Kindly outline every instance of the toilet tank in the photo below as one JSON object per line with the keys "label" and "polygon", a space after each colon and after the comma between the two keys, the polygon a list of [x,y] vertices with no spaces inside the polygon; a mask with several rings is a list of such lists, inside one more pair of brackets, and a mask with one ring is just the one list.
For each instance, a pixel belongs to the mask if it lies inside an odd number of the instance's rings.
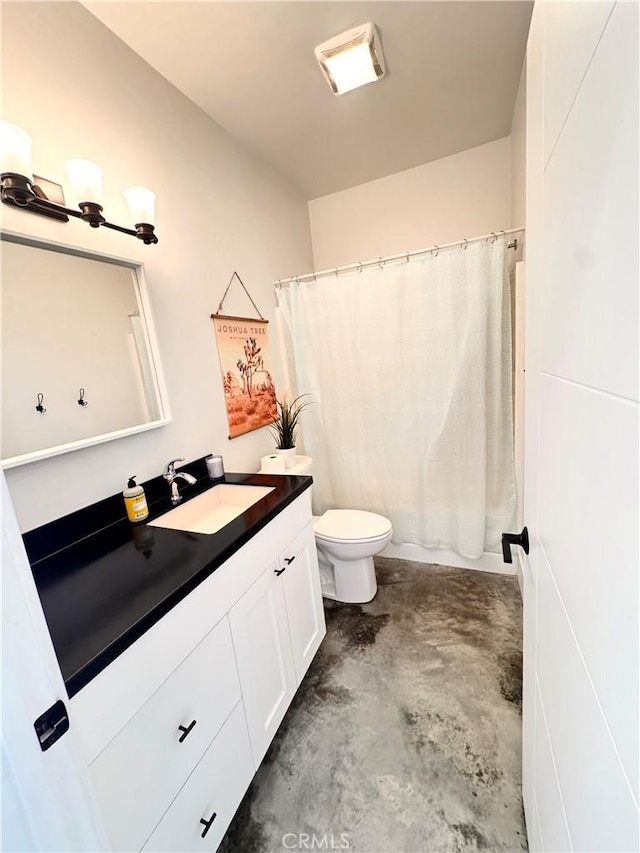
{"label": "toilet tank", "polygon": [[[294,465],[291,467],[285,469],[282,473],[290,475],[307,475],[311,473],[312,465],[312,459],[310,456],[302,455],[296,455]],[[258,473],[266,473],[263,466]]]}

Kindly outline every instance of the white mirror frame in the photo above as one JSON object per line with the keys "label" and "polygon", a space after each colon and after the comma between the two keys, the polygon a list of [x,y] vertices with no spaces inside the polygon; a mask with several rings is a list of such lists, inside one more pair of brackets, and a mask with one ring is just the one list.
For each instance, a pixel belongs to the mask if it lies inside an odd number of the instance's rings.
{"label": "white mirror frame", "polygon": [[164,426],[172,422],[168,398],[160,357],[155,327],[153,320],[144,271],[144,265],[139,261],[88,250],[72,245],[35,237],[23,233],[2,229],[0,233],[0,245],[3,240],[85,258],[104,261],[132,269],[136,293],[140,314],[144,321],[144,334],[154,368],[156,392],[161,413],[161,418],[146,423],[52,447],[34,451],[0,460],[1,468],[7,469],[52,457]]}

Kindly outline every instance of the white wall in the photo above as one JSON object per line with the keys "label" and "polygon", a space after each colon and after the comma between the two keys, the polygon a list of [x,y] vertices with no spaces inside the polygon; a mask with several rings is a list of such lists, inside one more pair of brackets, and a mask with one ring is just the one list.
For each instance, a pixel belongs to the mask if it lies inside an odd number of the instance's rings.
{"label": "white wall", "polygon": [[638,250],[638,4],[625,2],[536,3],[527,55],[527,282],[525,519],[531,534],[531,554],[524,562],[524,738],[523,791],[531,851],[639,851],[639,706],[638,433],[639,429]]}
{"label": "white wall", "polygon": [[[95,231],[77,220],[63,224],[1,206],[5,228],[145,262],[173,419],[168,427],[7,471],[7,478],[22,530],[26,530],[120,490],[127,477],[136,472],[141,480],[156,476],[170,457],[195,458],[209,452],[223,453],[227,470],[256,470],[260,459],[274,444],[266,429],[229,441],[211,313],[215,310],[233,271],[237,269],[265,317],[273,320],[275,301],[272,282],[294,271],[313,267],[306,202],[271,171],[247,153],[215,123],[130,50],[78,3],[4,3],[2,7],[2,91],[4,116],[32,134],[35,172],[64,183],[62,164],[68,157],[79,156],[99,162],[105,170],[105,213],[110,220],[124,225],[129,220],[121,189],[136,183],[156,191],[158,246],[145,246],[133,238],[102,229]],[[255,316],[247,297],[234,292],[225,308],[231,313]]]}
{"label": "white wall", "polygon": [[358,186],[310,201],[309,208],[315,269],[323,269],[472,237],[511,227],[510,166],[510,138],[506,137],[469,150]]}

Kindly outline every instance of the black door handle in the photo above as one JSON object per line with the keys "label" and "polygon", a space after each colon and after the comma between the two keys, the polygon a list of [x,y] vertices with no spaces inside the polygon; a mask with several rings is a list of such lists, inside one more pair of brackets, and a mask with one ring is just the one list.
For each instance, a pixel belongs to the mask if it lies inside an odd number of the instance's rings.
{"label": "black door handle", "polygon": [[195,719],[186,727],[182,725],[179,725],[178,728],[182,733],[179,739],[179,743],[183,742],[193,729],[196,724],[196,720]]}
{"label": "black door handle", "polygon": [[276,576],[280,576],[285,570],[286,572],[286,567],[279,570],[278,569],[274,570]]}
{"label": "black door handle", "polygon": [[525,526],[520,534],[516,534],[506,533],[502,534],[502,539],[503,561],[506,563],[512,563],[511,545],[518,545],[523,548],[525,554],[529,554],[529,539],[527,527]]}
{"label": "black door handle", "polygon": [[214,811],[212,817],[208,820],[201,818],[200,823],[204,825],[205,829],[202,831],[201,836],[204,839],[214,821],[217,815]]}

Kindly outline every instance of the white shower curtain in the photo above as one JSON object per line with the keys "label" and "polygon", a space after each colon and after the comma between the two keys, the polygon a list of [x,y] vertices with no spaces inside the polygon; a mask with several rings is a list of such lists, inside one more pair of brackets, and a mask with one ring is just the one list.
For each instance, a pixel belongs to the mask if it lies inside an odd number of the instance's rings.
{"label": "white shower curtain", "polygon": [[280,316],[295,391],[309,394],[313,404],[302,416],[304,448],[314,459],[314,511],[343,507],[378,512],[393,521],[394,541],[452,550],[468,558],[479,558],[484,551],[499,551],[501,533],[512,528],[515,515],[515,483],[512,418],[510,298],[503,237],[491,243],[481,242],[414,260],[365,268],[358,272],[283,286],[279,291]]}

